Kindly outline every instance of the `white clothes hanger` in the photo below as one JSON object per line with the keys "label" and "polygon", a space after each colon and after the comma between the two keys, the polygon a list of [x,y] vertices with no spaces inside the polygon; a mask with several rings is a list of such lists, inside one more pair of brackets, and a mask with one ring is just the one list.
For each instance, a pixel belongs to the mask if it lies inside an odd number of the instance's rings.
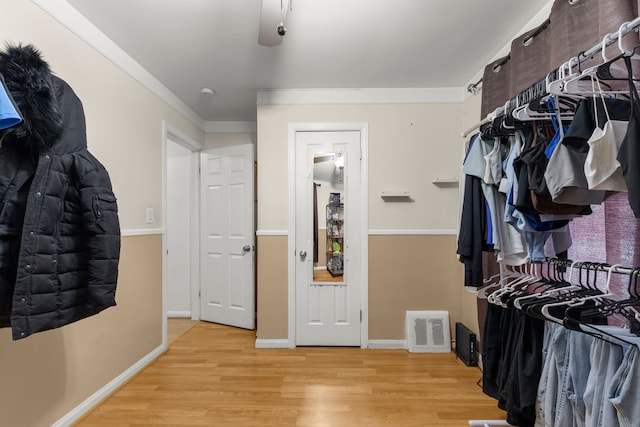
{"label": "white clothes hanger", "polygon": [[566,62],[559,67],[558,72],[558,79],[551,81],[547,79],[546,85],[546,89],[549,94],[559,95],[563,94],[563,90],[564,84],[567,79],[573,78],[576,74],[573,73],[573,69],[572,65],[575,61],[575,66],[579,66],[579,59],[577,56],[571,58]]}
{"label": "white clothes hanger", "polygon": [[[605,35],[602,41],[601,54],[603,61],[602,63],[588,68],[586,69],[580,74],[567,79],[564,83],[562,90],[565,94],[588,95],[596,95],[601,93],[599,92],[595,92],[592,88],[590,91],[588,86],[593,86],[593,78],[600,66],[609,60],[606,55],[605,49],[614,33],[610,33]],[[628,94],[628,90],[613,90],[609,91],[602,91],[602,94],[608,94],[612,95],[619,94]],[[626,53],[625,52],[620,41],[624,26],[628,23],[624,23],[619,29],[618,36],[619,47],[622,53]],[[585,80],[590,77],[591,82]]]}
{"label": "white clothes hanger", "polygon": [[520,287],[540,280],[538,276],[532,273],[533,268],[530,264],[530,269],[528,272],[524,271],[522,276],[517,278],[512,282],[493,293],[488,297],[489,302],[506,308],[506,304],[503,303],[501,298],[502,296],[516,291]]}

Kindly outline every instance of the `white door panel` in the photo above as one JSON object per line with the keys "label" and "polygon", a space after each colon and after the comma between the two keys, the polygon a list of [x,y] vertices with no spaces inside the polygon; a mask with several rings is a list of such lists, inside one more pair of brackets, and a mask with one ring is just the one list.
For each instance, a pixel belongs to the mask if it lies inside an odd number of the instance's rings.
{"label": "white door panel", "polygon": [[201,164],[202,186],[202,230],[201,319],[205,320],[254,330],[255,319],[254,258],[254,194],[253,190],[254,170],[253,145],[243,145],[206,150],[202,155]]}
{"label": "white door panel", "polygon": [[[361,234],[359,225],[361,200],[360,189],[360,131],[328,131],[324,132],[296,132],[295,140],[296,162],[295,253],[296,333],[296,345],[359,346],[361,343],[361,332],[360,315],[361,305],[360,248]],[[344,273],[330,281],[314,280],[313,234],[314,180],[314,163],[320,159],[328,158],[331,154],[344,159],[344,247],[339,249],[344,253]],[[317,200],[317,209],[324,209],[329,200]],[[327,248],[319,247],[318,251],[323,251]]]}

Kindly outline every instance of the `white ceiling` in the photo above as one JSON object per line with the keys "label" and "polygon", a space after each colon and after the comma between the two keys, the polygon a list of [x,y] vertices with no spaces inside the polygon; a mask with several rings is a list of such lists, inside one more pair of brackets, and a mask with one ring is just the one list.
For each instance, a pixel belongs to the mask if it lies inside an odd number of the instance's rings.
{"label": "white ceiling", "polygon": [[[261,12],[261,0],[66,0],[77,10],[206,121],[256,121],[256,90],[277,89],[357,88],[420,88],[463,87],[550,0],[294,0],[286,21],[287,33],[279,47],[264,47],[257,44]],[[201,95],[202,86],[215,89],[214,96]]]}

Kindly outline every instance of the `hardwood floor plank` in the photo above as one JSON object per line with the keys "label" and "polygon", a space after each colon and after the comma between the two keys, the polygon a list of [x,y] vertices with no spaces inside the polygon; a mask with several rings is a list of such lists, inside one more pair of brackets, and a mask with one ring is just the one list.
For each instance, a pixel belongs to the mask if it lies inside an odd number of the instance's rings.
{"label": "hardwood floor plank", "polygon": [[255,349],[255,332],[200,322],[178,338],[162,356],[106,400],[76,425],[102,427],[238,426],[283,427],[399,426],[442,427],[468,426],[468,419],[504,419],[504,413],[497,408],[496,401],[483,394],[477,382],[481,374],[478,369],[467,367],[452,354],[409,353],[403,350],[374,350],[355,348],[300,347],[295,349]]}

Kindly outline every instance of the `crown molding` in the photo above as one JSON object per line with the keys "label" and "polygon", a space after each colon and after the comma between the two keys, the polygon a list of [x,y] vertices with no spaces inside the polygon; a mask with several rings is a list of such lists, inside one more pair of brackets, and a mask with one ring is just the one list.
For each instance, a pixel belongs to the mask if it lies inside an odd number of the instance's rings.
{"label": "crown molding", "polygon": [[465,89],[461,87],[450,87],[446,88],[356,88],[318,89],[285,89],[263,90],[257,91],[257,105],[300,104],[397,104],[420,103],[460,103],[464,101],[465,95]]}
{"label": "crown molding", "polygon": [[257,133],[257,122],[245,121],[209,121],[205,123],[205,133]]}

